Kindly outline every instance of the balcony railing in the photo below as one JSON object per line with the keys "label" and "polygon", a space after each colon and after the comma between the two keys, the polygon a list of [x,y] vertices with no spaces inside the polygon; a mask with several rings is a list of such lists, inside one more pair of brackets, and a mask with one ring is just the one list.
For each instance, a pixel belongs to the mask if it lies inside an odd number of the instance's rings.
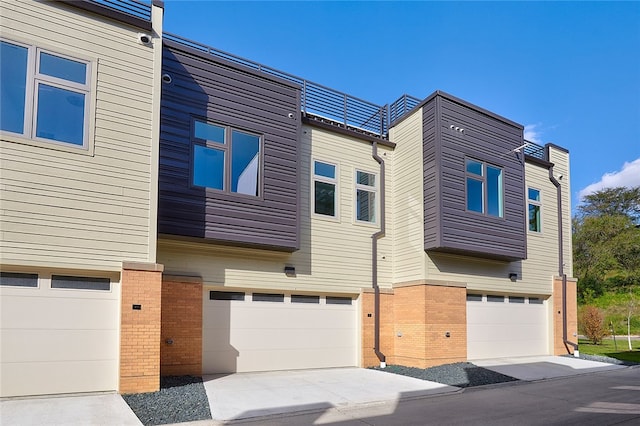
{"label": "balcony railing", "polygon": [[390,125],[394,124],[400,118],[410,111],[421,102],[421,99],[405,94],[389,105],[389,121]]}
{"label": "balcony railing", "polygon": [[98,5],[110,8],[119,12],[127,14],[147,21],[151,21],[151,1],[143,2],[145,1],[131,0],[88,0],[92,3],[98,4]]}
{"label": "balcony railing", "polygon": [[533,142],[527,141],[525,140],[526,144],[524,150],[525,155],[542,160],[548,161],[546,153],[545,147],[537,144]]}
{"label": "balcony railing", "polygon": [[263,73],[281,78],[299,85],[301,89],[301,110],[307,117],[341,126],[350,130],[372,134],[383,138],[387,136],[388,126],[388,110],[386,105],[382,106],[361,99],[279,70],[188,39],[169,33],[164,33],[163,38],[193,48],[209,55],[242,65]]}

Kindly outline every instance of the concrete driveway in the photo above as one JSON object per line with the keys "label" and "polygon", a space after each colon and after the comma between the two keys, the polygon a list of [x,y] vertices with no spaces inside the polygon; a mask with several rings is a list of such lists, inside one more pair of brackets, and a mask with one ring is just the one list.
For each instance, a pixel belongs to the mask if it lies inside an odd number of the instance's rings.
{"label": "concrete driveway", "polygon": [[534,357],[520,357],[480,360],[472,361],[475,365],[522,380],[528,381],[532,381],[564,377],[596,372],[626,368],[625,366],[596,362],[573,357],[549,356],[536,356]]}

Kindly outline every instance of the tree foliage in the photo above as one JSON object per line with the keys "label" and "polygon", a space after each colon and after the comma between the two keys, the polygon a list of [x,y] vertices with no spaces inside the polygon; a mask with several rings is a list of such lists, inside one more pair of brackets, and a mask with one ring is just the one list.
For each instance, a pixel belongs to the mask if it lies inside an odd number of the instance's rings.
{"label": "tree foliage", "polygon": [[591,340],[593,344],[599,344],[608,333],[604,324],[604,317],[601,311],[597,308],[593,306],[585,306],[582,311],[582,315],[580,316],[581,327],[586,337]]}
{"label": "tree foliage", "polygon": [[640,284],[640,187],[630,189],[624,188],[605,189],[584,197],[583,204],[578,207],[578,213],[573,219],[574,272],[579,280],[578,290],[580,299],[584,302],[609,290],[623,290]]}

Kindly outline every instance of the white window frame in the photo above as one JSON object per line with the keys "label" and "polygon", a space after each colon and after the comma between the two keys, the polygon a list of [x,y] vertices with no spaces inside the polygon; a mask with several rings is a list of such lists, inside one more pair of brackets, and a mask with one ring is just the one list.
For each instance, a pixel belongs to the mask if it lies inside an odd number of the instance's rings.
{"label": "white window frame", "polygon": [[[354,222],[359,224],[374,225],[378,225],[379,211],[380,210],[379,203],[379,193],[378,189],[379,185],[379,177],[377,173],[361,169],[356,168],[354,172],[354,202],[353,204],[354,208],[353,212]],[[358,203],[357,194],[358,190],[373,193],[375,198],[374,210],[374,221],[367,221],[358,219],[357,214]],[[368,174],[374,176],[375,184],[374,186],[359,184],[357,180],[358,172]]]}
{"label": "white window frame", "polygon": [[[96,60],[54,47],[41,44],[36,44],[11,38],[0,37],[0,41],[22,47],[27,49],[27,60],[24,121],[22,134],[0,129],[3,140],[71,152],[82,153],[93,155],[93,145],[96,97],[97,73]],[[82,145],[40,137],[36,137],[38,98],[38,89],[39,84],[43,84],[62,89],[85,94],[83,133],[83,141]],[[40,59],[40,53],[45,53],[62,58],[81,63],[86,65],[85,85],[75,82],[39,73]]]}
{"label": "white window frame", "polygon": [[[311,212],[314,217],[338,221],[340,216],[340,204],[339,179],[340,171],[339,164],[333,162],[315,158],[313,158],[311,164],[311,194],[312,198],[311,203]],[[316,181],[335,185],[334,186],[334,215],[328,215],[315,212],[316,198],[315,183]],[[335,167],[335,178],[329,178],[325,176],[315,174],[315,163],[321,163],[333,166]]]}
{"label": "white window frame", "polygon": [[[540,189],[533,187],[527,187],[527,212],[526,216],[527,220],[527,231],[534,234],[542,234],[542,192]],[[529,209],[530,205],[538,206],[539,210],[539,218],[540,216],[539,225],[539,230],[530,230],[529,213]],[[539,202],[538,200],[534,200],[529,197],[529,190],[534,190],[538,192],[539,198]]]}

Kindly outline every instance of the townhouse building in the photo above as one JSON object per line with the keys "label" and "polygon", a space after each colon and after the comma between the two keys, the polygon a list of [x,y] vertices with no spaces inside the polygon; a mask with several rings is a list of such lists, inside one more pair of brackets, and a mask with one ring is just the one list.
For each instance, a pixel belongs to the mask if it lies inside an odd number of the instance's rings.
{"label": "townhouse building", "polygon": [[2,7],[1,229],[1,396],[101,391],[140,392],[157,390],[160,376],[395,364],[418,367],[485,358],[573,353],[576,340],[576,283],[572,276],[568,151],[556,145],[539,146],[524,140],[522,125],[439,90],[422,100],[405,95],[389,105],[378,105],[161,30],[163,5],[132,2],[25,2],[13,0]]}

